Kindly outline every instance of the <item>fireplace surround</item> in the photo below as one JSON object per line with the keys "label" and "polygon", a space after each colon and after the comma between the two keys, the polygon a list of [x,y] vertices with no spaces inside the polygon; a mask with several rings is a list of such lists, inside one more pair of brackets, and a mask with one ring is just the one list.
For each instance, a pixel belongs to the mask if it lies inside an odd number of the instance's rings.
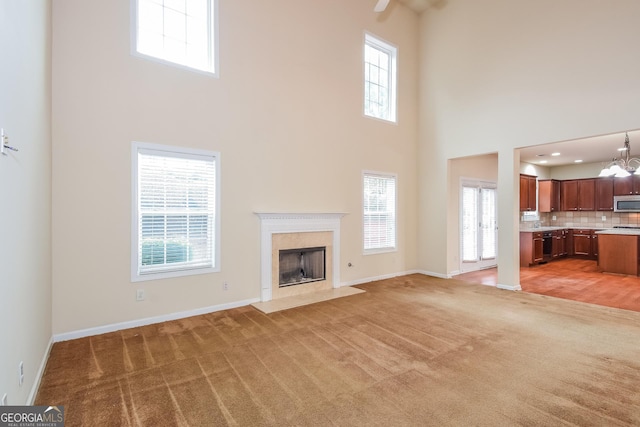
{"label": "fireplace surround", "polygon": [[[261,221],[261,298],[263,302],[295,295],[340,287],[339,269],[340,265],[340,221],[344,213],[271,213],[255,212]],[[280,250],[289,250],[299,248],[314,248],[325,247],[325,280],[317,280],[294,286],[279,287],[279,258]]]}

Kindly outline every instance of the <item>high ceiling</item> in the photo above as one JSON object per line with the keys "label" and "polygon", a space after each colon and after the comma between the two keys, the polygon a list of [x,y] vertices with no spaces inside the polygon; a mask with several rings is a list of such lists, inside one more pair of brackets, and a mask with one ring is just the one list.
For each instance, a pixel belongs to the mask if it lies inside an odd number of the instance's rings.
{"label": "high ceiling", "polygon": [[[625,132],[574,140],[527,147],[520,150],[520,160],[523,162],[550,167],[580,163],[608,163],[615,157],[620,157],[619,148],[624,146]],[[390,0],[404,5],[419,14],[431,7],[438,8],[444,6],[448,0]],[[640,157],[640,130],[628,131],[631,148],[631,157]],[[554,152],[559,154],[551,156]]]}
{"label": "high ceiling", "polygon": [[[520,161],[545,166],[556,166],[574,164],[578,160],[582,160],[582,163],[595,163],[600,162],[605,163],[610,161],[615,157],[619,157],[620,153],[618,149],[624,147],[625,136],[625,132],[614,134],[541,145],[524,148],[520,150]],[[640,130],[628,131],[630,142],[632,157],[640,157]],[[552,156],[552,153],[561,153],[556,156]],[[540,163],[546,159],[547,163]]]}
{"label": "high ceiling", "polygon": [[432,3],[437,3],[433,0],[396,0],[400,3],[408,7],[413,10],[417,13],[420,13],[427,9]]}

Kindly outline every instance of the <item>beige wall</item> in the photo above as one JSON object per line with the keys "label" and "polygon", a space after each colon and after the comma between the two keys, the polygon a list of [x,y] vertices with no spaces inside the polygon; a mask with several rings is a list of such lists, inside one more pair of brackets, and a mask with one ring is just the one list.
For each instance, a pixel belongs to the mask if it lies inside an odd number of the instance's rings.
{"label": "beige wall", "polygon": [[421,18],[421,91],[419,161],[429,167],[420,169],[419,234],[419,264],[425,270],[446,274],[448,266],[442,246],[426,244],[434,241],[452,244],[447,234],[447,222],[456,220],[457,212],[446,212],[432,208],[446,198],[447,185],[442,182],[447,173],[447,159],[498,151],[499,221],[499,283],[515,287],[518,283],[518,240],[517,175],[519,171],[519,155],[514,148],[616,132],[639,127],[640,57],[634,54],[640,34],[636,19],[640,12],[640,2],[629,0],[606,2],[595,0],[544,0],[533,2],[505,0],[447,0],[428,10]]}
{"label": "beige wall", "polygon": [[[51,337],[51,146],[50,53],[51,11],[49,2],[40,0],[2,0],[0,6],[0,124],[9,138],[9,144],[18,148],[19,152],[0,157],[0,399],[6,392],[9,405],[31,404],[34,392]],[[21,360],[24,364],[24,384],[18,386],[18,367]]]}
{"label": "beige wall", "polygon": [[569,179],[573,179],[594,178],[598,176],[603,167],[603,162],[598,163],[588,163],[577,165],[558,166],[550,168],[550,177],[553,179],[564,180]]}
{"label": "beige wall", "polygon": [[[53,4],[54,43],[53,58],[53,138],[54,334],[260,298],[260,229],[255,211],[296,212],[348,212],[342,221],[341,278],[345,283],[416,269],[417,164],[418,16],[402,6],[381,17],[372,12],[373,3],[366,1],[341,1],[281,0],[248,2],[219,0],[220,79],[216,79],[131,56],[129,42],[129,1],[56,0]],[[132,140],[215,150],[221,152],[222,237],[221,273],[131,284],[130,279],[130,149]],[[363,38],[365,29],[399,46],[399,124],[393,125],[362,117]],[[363,257],[362,253],[362,170],[398,173],[398,252]],[[135,288],[145,288],[147,300],[135,302]],[[229,291],[222,291],[222,282],[229,282]]]}

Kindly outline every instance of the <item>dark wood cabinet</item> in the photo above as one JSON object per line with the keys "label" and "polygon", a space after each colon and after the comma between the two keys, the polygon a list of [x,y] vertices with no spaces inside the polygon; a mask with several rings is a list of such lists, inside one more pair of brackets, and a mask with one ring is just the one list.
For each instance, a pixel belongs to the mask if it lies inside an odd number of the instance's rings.
{"label": "dark wood cabinet", "polygon": [[561,203],[563,211],[591,211],[595,210],[595,179],[582,179],[578,180],[567,180],[561,182]]}
{"label": "dark wood cabinet", "polygon": [[598,252],[598,240],[594,230],[588,229],[572,229],[573,252],[573,256],[585,257],[591,259],[597,258]]}
{"label": "dark wood cabinet", "polygon": [[595,211],[613,211],[614,179],[609,177],[595,179]]}
{"label": "dark wood cabinet", "polygon": [[541,262],[544,260],[543,251],[543,232],[520,232],[520,266],[527,267]]}
{"label": "dark wood cabinet", "polygon": [[537,207],[536,205],[537,199],[536,190],[537,185],[535,176],[520,174],[520,211],[535,211]]}
{"label": "dark wood cabinet", "polygon": [[595,179],[586,179],[582,180],[578,180],[578,194],[579,210],[583,210],[590,211],[595,210]]}
{"label": "dark wood cabinet", "polygon": [[561,182],[557,180],[538,180],[538,212],[555,212],[561,210],[560,198],[561,192]]}
{"label": "dark wood cabinet", "polygon": [[578,211],[578,180],[567,180],[561,182],[561,206],[563,211]]}
{"label": "dark wood cabinet", "polygon": [[566,234],[568,234],[568,230],[556,230],[552,232],[552,246],[551,257],[552,259],[562,257],[567,255],[566,244]]}
{"label": "dark wood cabinet", "polygon": [[613,178],[614,184],[614,192],[613,192],[615,196],[626,195],[640,194],[640,176],[632,175],[631,176],[622,178]]}
{"label": "dark wood cabinet", "polygon": [[602,271],[619,274],[632,275],[636,276],[640,274],[640,241],[637,235],[622,235],[605,233],[599,235],[599,242],[602,249],[598,258],[598,263]]}

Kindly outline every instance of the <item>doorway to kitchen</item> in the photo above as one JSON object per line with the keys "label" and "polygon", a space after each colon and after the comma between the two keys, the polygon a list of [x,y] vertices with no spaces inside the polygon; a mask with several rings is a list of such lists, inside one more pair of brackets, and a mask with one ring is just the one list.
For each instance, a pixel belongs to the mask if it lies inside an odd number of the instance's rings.
{"label": "doorway to kitchen", "polygon": [[460,272],[469,272],[497,266],[497,187],[495,182],[482,181],[463,179],[460,194],[461,194],[460,227],[461,232],[460,239],[460,263]]}

